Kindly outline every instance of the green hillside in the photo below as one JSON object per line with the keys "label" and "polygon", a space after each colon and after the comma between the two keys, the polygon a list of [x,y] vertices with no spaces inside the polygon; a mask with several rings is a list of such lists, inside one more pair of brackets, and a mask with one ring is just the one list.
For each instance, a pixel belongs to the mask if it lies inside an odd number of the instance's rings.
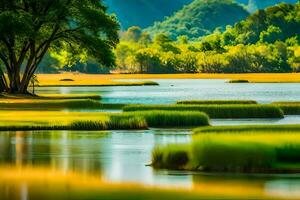
{"label": "green hillside", "polygon": [[228,25],[232,25],[237,22],[246,18],[249,14],[242,6],[229,0],[195,0],[193,2],[174,14],[174,15],[168,18],[164,21],[155,23],[154,26],[147,28],[146,31],[153,35],[163,33],[168,35],[174,39],[181,35],[185,35],[191,38],[197,38],[201,36],[207,35],[211,33],[218,27],[224,28]]}

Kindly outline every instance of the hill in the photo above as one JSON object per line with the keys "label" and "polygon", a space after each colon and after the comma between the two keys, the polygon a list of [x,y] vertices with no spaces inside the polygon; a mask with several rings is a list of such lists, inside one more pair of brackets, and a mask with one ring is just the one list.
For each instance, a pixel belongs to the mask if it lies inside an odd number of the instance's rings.
{"label": "hill", "polygon": [[168,18],[164,21],[155,23],[152,27],[150,27],[145,30],[152,35],[163,33],[168,35],[174,39],[181,35],[185,35],[191,38],[197,38],[201,36],[207,35],[211,33],[218,27],[224,28],[228,25],[232,25],[237,22],[246,18],[249,14],[242,6],[238,4],[228,0],[195,0],[193,2],[174,14],[174,15]]}
{"label": "hill", "polygon": [[163,20],[165,16],[170,16],[176,11],[180,9],[185,5],[193,1],[194,0],[126,0],[126,3],[124,3],[124,0],[104,0],[106,4],[109,7],[109,11],[116,14],[118,18],[121,23],[123,29],[126,29],[131,26],[140,26],[142,29],[151,25],[156,21]]}

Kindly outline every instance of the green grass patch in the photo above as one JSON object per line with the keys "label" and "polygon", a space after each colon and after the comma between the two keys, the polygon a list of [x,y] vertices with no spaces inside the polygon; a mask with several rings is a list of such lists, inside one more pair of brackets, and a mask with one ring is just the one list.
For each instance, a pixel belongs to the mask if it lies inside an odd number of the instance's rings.
{"label": "green grass patch", "polygon": [[300,113],[300,102],[273,102],[272,104],[277,106],[281,108],[283,111],[285,115],[299,115]]}
{"label": "green grass patch", "polygon": [[208,114],[210,118],[218,118],[222,119],[229,118],[283,118],[284,116],[283,111],[279,107],[271,105],[181,105],[131,105],[123,107],[123,111],[127,112],[134,111],[148,111],[153,110],[176,111],[198,111],[203,112]]}
{"label": "green grass patch", "polygon": [[97,100],[101,100],[101,96],[100,95],[92,94],[40,94],[36,97],[38,98],[45,99],[86,99]]}
{"label": "green grass patch", "polygon": [[147,122],[148,126],[153,127],[184,127],[205,126],[209,125],[209,118],[205,113],[192,111],[162,111],[155,110],[151,111],[144,111],[128,112],[128,114],[130,114],[134,116],[140,116],[144,118]]}
{"label": "green grass patch", "polygon": [[257,102],[252,100],[185,100],[183,101],[178,101],[177,104],[186,104],[190,105],[188,104],[200,105],[205,104],[203,105],[212,104],[216,105],[233,104],[257,104]]}
{"label": "green grass patch", "polygon": [[228,83],[250,83],[248,82],[250,81],[241,79],[239,80],[229,80]]}
{"label": "green grass patch", "polygon": [[88,99],[77,99],[57,100],[52,99],[50,100],[18,100],[12,101],[14,100],[2,101],[0,103],[0,109],[4,110],[5,109],[9,109],[20,110],[24,109],[25,110],[38,110],[45,109],[43,110],[54,109],[96,109],[100,108],[101,104],[99,101],[92,100]]}
{"label": "green grass patch", "polygon": [[45,111],[41,112],[37,111],[1,111],[0,114],[1,119],[0,126],[0,131],[17,131],[21,130],[25,131],[34,130],[116,130],[147,129],[148,127],[146,120],[143,117],[120,113],[121,114],[101,113],[70,112],[50,111]]}
{"label": "green grass patch", "polygon": [[[259,132],[254,131],[242,132],[228,132],[204,134],[199,134],[193,137],[193,142],[188,145],[187,144],[174,146],[170,145],[163,147],[158,147],[153,150],[152,159],[154,167],[172,169],[183,169],[203,171],[214,172],[237,172],[241,173],[245,172],[264,173],[289,173],[300,172],[300,131],[296,132],[282,131],[284,132],[275,132],[271,131]],[[171,159],[171,161],[166,159],[169,155],[176,156],[176,159]],[[185,161],[187,157],[189,161]]]}
{"label": "green grass patch", "polygon": [[193,130],[193,133],[196,134],[215,133],[231,132],[235,133],[252,132],[270,132],[268,131],[275,132],[300,132],[300,125],[240,125],[238,126],[212,126],[200,127]]}

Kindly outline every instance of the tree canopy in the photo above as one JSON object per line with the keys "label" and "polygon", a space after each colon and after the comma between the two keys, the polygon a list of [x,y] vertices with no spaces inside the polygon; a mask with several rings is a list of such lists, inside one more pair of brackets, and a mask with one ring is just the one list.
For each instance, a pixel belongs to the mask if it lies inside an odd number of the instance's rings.
{"label": "tree canopy", "polygon": [[[114,65],[115,58],[112,49],[114,49],[119,41],[118,35],[119,25],[114,15],[107,14],[107,8],[99,0],[2,0],[0,3],[0,57],[2,66],[1,75],[2,73],[1,82],[2,90],[13,93],[26,93],[29,82],[44,57],[49,50],[58,51],[62,49],[66,49],[74,55],[84,52],[95,59],[100,63],[107,66]],[[6,73],[9,80],[6,80]]]}

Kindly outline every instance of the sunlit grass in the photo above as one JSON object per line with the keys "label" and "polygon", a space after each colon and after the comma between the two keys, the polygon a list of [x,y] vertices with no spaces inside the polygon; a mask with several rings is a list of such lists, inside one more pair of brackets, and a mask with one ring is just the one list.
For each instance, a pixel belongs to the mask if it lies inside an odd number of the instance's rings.
{"label": "sunlit grass", "polygon": [[[130,199],[145,200],[154,200],[158,199],[165,200],[173,199],[184,200],[211,199],[260,199],[277,199],[277,197],[267,196],[260,184],[248,184],[242,183],[213,181],[208,182],[199,180],[191,189],[186,189],[178,187],[171,187],[167,186],[161,187],[152,187],[129,183],[117,184],[108,183],[102,180],[99,175],[91,174],[83,174],[72,171],[64,171],[46,168],[21,167],[3,166],[0,169],[0,200],[21,199],[26,196],[27,199],[37,200],[44,199],[90,199],[113,200],[125,200]],[[26,193],[23,192],[26,187]]]}
{"label": "sunlit grass", "polygon": [[3,131],[30,130],[108,130],[131,129],[147,129],[148,126],[146,120],[142,117],[125,114],[96,113],[74,112],[46,111],[41,112],[37,111],[1,111],[0,114],[1,121],[0,124],[0,130]]}
{"label": "sunlit grass", "polygon": [[[157,85],[159,84],[153,81],[122,81],[114,79],[109,78],[111,77],[106,77],[106,75],[98,75],[84,74],[68,73],[64,73],[62,74],[41,74],[37,75],[37,79],[39,80],[39,86],[41,87],[45,87],[52,86],[50,87],[59,86],[65,86],[69,87],[82,86],[140,86],[153,85]],[[71,79],[74,81],[62,81],[60,80],[65,80],[63,79]]]}
{"label": "sunlit grass", "polygon": [[150,127],[176,127],[191,126],[189,127],[198,126],[205,126],[209,125],[209,118],[205,113],[192,111],[161,111],[155,110],[153,111],[147,111],[127,112],[130,114],[136,116],[141,116],[146,119],[147,123]]}
{"label": "sunlit grass", "polygon": [[86,108],[92,109],[96,109],[101,108],[101,103],[98,101],[87,99],[56,99],[57,100],[52,99],[48,100],[26,99],[1,99],[0,102],[0,109],[9,109],[9,110],[13,109],[17,110],[22,109],[30,110],[51,109],[88,109]]}
{"label": "sunlit grass", "polygon": [[256,132],[269,132],[267,131],[276,132],[280,132],[284,133],[289,132],[299,132],[300,134],[300,125],[237,125],[233,126],[212,126],[200,127],[193,130],[193,133],[196,134],[212,133],[216,133],[231,132],[236,133],[251,132],[249,133]]}
{"label": "sunlit grass", "polygon": [[134,111],[160,110],[171,111],[199,111],[208,114],[210,118],[283,118],[284,116],[282,111],[279,107],[270,105],[186,105],[180,104],[182,105],[176,104],[178,105],[132,105],[126,106],[122,109],[127,112]]}
{"label": "sunlit grass", "polygon": [[162,147],[158,147],[153,150],[152,160],[154,167],[172,169],[184,169],[204,171],[237,172],[261,172],[265,173],[288,172],[300,172],[300,131],[296,132],[282,131],[273,132],[271,129],[270,131],[258,132],[254,131],[244,132],[228,132],[224,131],[221,133],[199,134],[194,136],[193,142],[188,145],[187,144],[174,146],[170,145]]}
{"label": "sunlit grass", "polygon": [[257,102],[252,100],[181,100],[183,101],[178,101],[177,104],[192,104],[196,105],[209,104],[221,105],[228,104],[257,104]]}
{"label": "sunlit grass", "polygon": [[256,73],[234,74],[105,74],[98,75],[76,74],[67,73],[65,74],[39,74],[38,79],[41,85],[58,85],[67,84],[64,82],[60,82],[61,79],[68,78],[75,80],[74,82],[66,83],[72,85],[75,83],[79,85],[94,85],[92,84],[106,85],[104,84],[111,85],[116,84],[115,80],[124,79],[185,79],[214,79],[237,80],[247,80],[250,82],[256,82],[261,83],[265,82],[274,83],[287,83],[300,82],[300,73]]}

